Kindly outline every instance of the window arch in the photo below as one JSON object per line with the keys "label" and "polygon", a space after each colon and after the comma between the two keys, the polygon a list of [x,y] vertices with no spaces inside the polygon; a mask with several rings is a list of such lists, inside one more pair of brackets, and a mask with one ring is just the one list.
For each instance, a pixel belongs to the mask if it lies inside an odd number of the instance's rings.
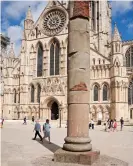
{"label": "window arch", "polygon": [[95,85],[94,88],[94,93],[93,91],[94,97],[94,101],[98,101],[99,91],[98,85]]}
{"label": "window arch", "polygon": [[53,41],[50,47],[50,75],[59,75],[59,50],[60,46],[59,48],[59,42],[57,40],[53,40]]}
{"label": "window arch", "polygon": [[133,103],[133,78],[132,80],[129,84],[128,93],[128,101],[129,105],[132,105]]}
{"label": "window arch", "polygon": [[31,85],[31,102],[34,103],[34,94],[35,90],[34,85]]}
{"label": "window arch", "polygon": [[93,58],[93,65],[95,65],[95,58]]}
{"label": "window arch", "polygon": [[103,101],[107,101],[108,99],[108,86],[105,84],[104,83],[103,90]]}
{"label": "window arch", "polygon": [[131,46],[126,52],[125,56],[126,58],[126,66],[129,67],[133,67],[133,46]]}
{"label": "window arch", "polygon": [[16,103],[16,95],[17,97],[16,89],[14,89],[14,103]]}
{"label": "window arch", "polygon": [[37,59],[37,77],[38,77],[42,76],[43,66],[43,49],[41,43],[39,43],[38,46]]}
{"label": "window arch", "polygon": [[37,102],[40,103],[40,97],[41,91],[41,87],[38,83],[37,88]]}

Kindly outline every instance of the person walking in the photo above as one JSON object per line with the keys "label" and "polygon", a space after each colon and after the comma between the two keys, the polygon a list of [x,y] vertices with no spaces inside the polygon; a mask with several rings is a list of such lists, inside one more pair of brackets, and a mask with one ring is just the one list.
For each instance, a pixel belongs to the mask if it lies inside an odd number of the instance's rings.
{"label": "person walking", "polygon": [[35,131],[35,138],[34,136],[33,140],[36,140],[37,134],[39,136],[41,141],[43,140],[42,136],[40,134],[41,130],[41,126],[39,122],[40,121],[36,121],[36,122],[33,132]]}
{"label": "person walking", "polygon": [[50,129],[51,127],[49,123],[49,119],[46,119],[46,124],[45,122],[43,126],[44,138],[47,138],[47,136],[50,144]]}
{"label": "person walking", "polygon": [[106,133],[109,127],[109,118],[106,122],[105,120],[104,127],[105,125],[105,129],[104,129]]}
{"label": "person walking", "polygon": [[27,124],[26,119],[26,117],[24,117],[24,123],[22,123],[26,125]]}
{"label": "person walking", "polygon": [[116,119],[114,119],[113,126],[113,132],[116,131],[117,131],[117,124]]}
{"label": "person walking", "polygon": [[122,131],[124,124],[123,116],[122,118],[121,116],[120,123],[121,127],[121,131]]}
{"label": "person walking", "polygon": [[33,115],[32,117],[32,121],[34,125],[34,120],[35,120]]}
{"label": "person walking", "polygon": [[89,129],[91,129],[92,125],[91,126],[91,122],[89,122]]}
{"label": "person walking", "polygon": [[1,121],[2,128],[4,124],[4,118],[2,118],[2,123]]}
{"label": "person walking", "polygon": [[94,122],[92,118],[91,123],[92,129],[94,129]]}
{"label": "person walking", "polygon": [[109,120],[109,131],[112,131],[113,129],[113,120],[111,120],[113,119]]}

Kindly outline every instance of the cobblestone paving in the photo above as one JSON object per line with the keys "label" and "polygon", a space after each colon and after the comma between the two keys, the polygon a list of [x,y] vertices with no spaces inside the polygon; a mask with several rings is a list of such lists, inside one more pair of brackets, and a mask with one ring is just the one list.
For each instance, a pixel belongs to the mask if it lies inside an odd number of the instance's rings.
{"label": "cobblestone paving", "polygon": [[[63,145],[64,141],[64,137],[66,136],[66,129],[64,128],[58,129],[60,128],[54,128],[54,126],[51,130],[51,138],[52,144],[49,144],[46,142],[42,144],[39,140],[35,141],[31,140],[34,135],[33,130],[33,125],[30,123],[24,126],[19,122],[6,122],[3,129],[2,130],[2,135],[1,140],[2,142],[1,147],[2,153],[1,157],[2,157],[1,163],[2,161],[2,166],[82,166],[78,164],[58,163],[54,163],[54,161],[52,161],[54,152]],[[129,166],[133,166],[133,127],[126,127],[125,126],[124,131],[112,132],[108,133],[103,131],[103,127],[99,127],[95,127],[97,128],[93,131],[90,131],[90,136],[92,140],[93,148],[96,148],[100,150],[101,155],[100,160],[96,162],[98,163],[93,164],[93,166],[127,166],[127,161],[129,164]]]}

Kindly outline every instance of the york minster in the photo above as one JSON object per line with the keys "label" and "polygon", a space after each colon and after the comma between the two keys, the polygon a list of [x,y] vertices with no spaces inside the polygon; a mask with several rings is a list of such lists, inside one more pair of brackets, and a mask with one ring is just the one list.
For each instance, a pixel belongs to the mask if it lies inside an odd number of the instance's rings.
{"label": "york minster", "polygon": [[[48,118],[53,121],[61,121],[62,123],[67,121],[67,69],[68,65],[67,61],[68,41],[68,22],[69,18],[68,11],[68,2],[49,1],[35,23],[32,14],[32,8],[28,7],[25,18],[21,44],[21,49],[18,56],[14,53],[14,45],[11,43],[9,38],[1,34],[1,50],[0,59],[1,73],[0,94],[1,116],[7,119],[22,119],[26,116],[29,120],[34,116],[35,118],[44,120]],[[111,5],[106,1],[91,1],[90,6],[90,45],[88,42],[88,47],[90,47],[90,93],[90,101],[88,101],[90,108],[88,119],[92,119],[96,121],[100,120],[104,122],[109,118],[115,118],[119,121],[122,116],[126,122],[133,122],[133,39],[128,41],[123,41],[116,22],[112,32],[112,12]],[[10,43],[10,49],[7,48]]]}

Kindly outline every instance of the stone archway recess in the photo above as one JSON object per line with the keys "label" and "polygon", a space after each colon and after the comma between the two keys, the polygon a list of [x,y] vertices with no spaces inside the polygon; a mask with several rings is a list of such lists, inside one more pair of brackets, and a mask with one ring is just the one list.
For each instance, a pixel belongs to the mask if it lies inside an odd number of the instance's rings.
{"label": "stone archway recess", "polygon": [[59,102],[55,97],[51,96],[52,97],[47,97],[49,98],[45,99],[44,104],[44,109],[45,107],[44,113],[46,109],[48,112],[46,116],[44,116],[51,120],[55,120],[59,119],[59,110],[60,112],[59,108],[60,110],[59,106],[60,108],[60,103]]}

